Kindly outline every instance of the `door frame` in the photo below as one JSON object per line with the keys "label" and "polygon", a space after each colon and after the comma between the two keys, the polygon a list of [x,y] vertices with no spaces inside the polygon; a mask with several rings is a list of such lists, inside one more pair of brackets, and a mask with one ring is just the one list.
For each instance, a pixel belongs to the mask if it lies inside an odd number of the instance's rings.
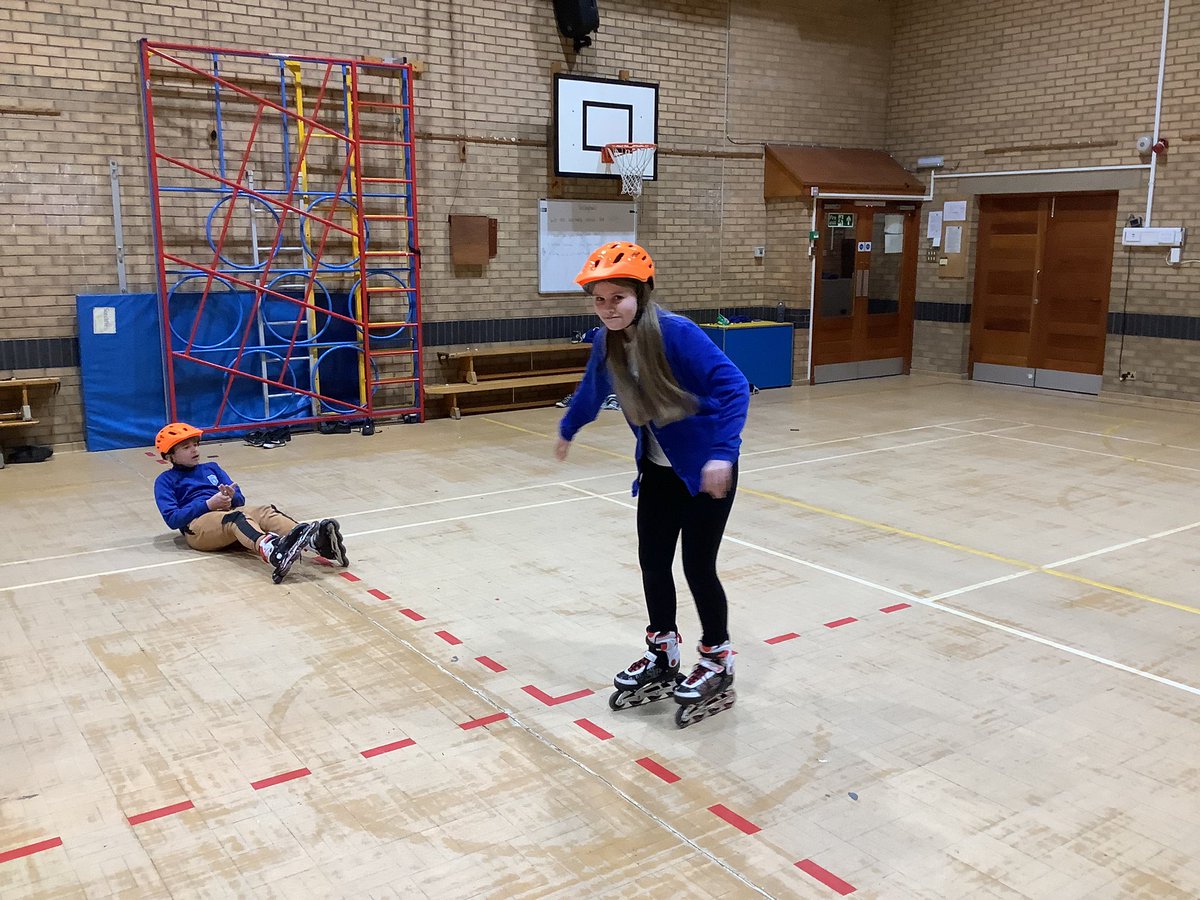
{"label": "door frame", "polygon": [[[905,227],[898,289],[899,339],[901,350],[901,368],[900,372],[872,370],[872,360],[854,361],[845,365],[863,364],[859,367],[860,373],[847,380],[910,373],[914,333],[916,282],[919,247],[922,198],[900,198],[889,196],[822,197],[818,195],[814,200],[813,223],[817,238],[810,243],[811,279],[810,284],[809,349],[807,363],[807,378],[810,385],[814,383],[815,361],[818,351],[817,322],[820,278],[818,272],[825,245],[825,213],[837,211],[832,207],[842,207],[843,211],[868,212],[872,215],[887,213],[905,215]],[[856,232],[861,221],[856,220]],[[852,302],[859,303],[856,296]]]}
{"label": "door frame", "polygon": [[[978,194],[980,228],[976,238],[976,262],[973,275],[971,325],[968,336],[967,379],[979,381],[1098,395],[1103,385],[1104,347],[1099,354],[1100,373],[1090,373],[1044,368],[1033,365],[1034,351],[1039,320],[1037,307],[1042,294],[1042,277],[1046,264],[1046,243],[1054,200],[1063,196],[1099,196],[1115,198],[1115,208],[1119,210],[1119,191],[1104,189]],[[1031,286],[1029,346],[1025,366],[979,362],[983,318],[981,314],[980,295],[982,288],[981,273],[986,274],[986,261],[991,248],[983,238],[984,201],[990,198],[1004,199],[1021,198],[1040,201],[1037,216],[1037,242],[1034,255],[1035,275]],[[1109,292],[1105,306],[1105,317],[1111,310],[1111,270],[1113,259],[1109,258]],[[1045,200],[1051,201],[1048,209]]]}

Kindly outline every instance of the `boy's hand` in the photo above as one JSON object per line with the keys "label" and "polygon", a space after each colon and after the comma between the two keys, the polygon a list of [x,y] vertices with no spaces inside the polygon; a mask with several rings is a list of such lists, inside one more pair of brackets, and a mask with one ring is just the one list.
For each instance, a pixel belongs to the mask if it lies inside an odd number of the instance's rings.
{"label": "boy's hand", "polygon": [[237,486],[235,482],[234,484],[222,485],[218,486],[220,493],[231,499],[234,499],[236,495]]}
{"label": "boy's hand", "polygon": [[231,509],[231,495],[224,492],[223,486],[206,501],[210,511],[226,511]]}
{"label": "boy's hand", "polygon": [[559,436],[555,447],[554,454],[557,460],[564,461],[567,457],[571,443]]}

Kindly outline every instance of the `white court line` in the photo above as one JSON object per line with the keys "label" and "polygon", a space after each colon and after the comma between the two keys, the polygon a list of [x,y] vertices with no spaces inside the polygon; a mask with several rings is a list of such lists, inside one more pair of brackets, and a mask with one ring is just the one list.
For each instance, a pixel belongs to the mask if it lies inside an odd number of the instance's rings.
{"label": "white court line", "polygon": [[588,497],[572,497],[564,499],[544,502],[462,515],[420,522],[401,524],[345,534],[346,537],[358,537],[414,528],[486,517],[502,513],[511,513],[577,502]]}
{"label": "white court line", "polygon": [[1050,569],[1057,568],[1093,557],[1187,531],[1200,527],[1200,522],[1195,522],[1190,524],[1154,533],[1150,535],[1107,547],[1088,553],[1046,564],[1041,568]]}
{"label": "white court line", "polygon": [[744,452],[739,455],[743,458],[800,449],[804,449],[826,445],[913,432],[935,428],[950,428],[955,425],[962,424],[987,418],[981,416],[944,423],[936,423],[906,428],[820,441],[812,442],[777,448]]}
{"label": "white court line", "polygon": [[[454,522],[583,501],[592,496],[589,492],[587,495],[514,507],[506,507],[501,509],[417,522],[407,523],[359,532],[347,533],[345,537],[354,537]],[[8,586],[0,585],[0,593],[4,592],[65,583],[110,575],[116,575],[208,560],[219,559],[218,554],[198,553],[184,558],[137,566]],[[624,494],[626,491],[615,492]]]}
{"label": "white court line", "polygon": [[989,437],[993,436],[1003,440],[1025,443],[1040,446],[1066,450],[1076,453],[1101,456],[1107,458],[1156,466],[1190,472],[1200,472],[1200,468],[1184,465],[1167,463],[1138,457],[1125,456],[1120,454],[1084,449],[1068,445],[1062,445],[1047,441],[1041,441],[1004,435],[994,432],[979,432],[980,436]]}
{"label": "white court line", "polygon": [[1092,432],[1038,423],[1028,423],[1031,427],[1035,427],[1081,435],[1098,437],[1106,439],[1125,441],[1157,447],[1181,450],[1194,453],[1200,452],[1200,448],[1169,444],[1143,439],[1139,439],[1100,432]]}
{"label": "white court line", "polygon": [[[447,497],[338,514],[337,519],[342,520],[357,516],[410,509],[433,505],[498,496],[511,493],[518,493],[561,485],[568,485],[590,481],[637,474],[635,469],[582,477],[565,481],[559,480],[485,492]],[[155,546],[154,540],[132,544],[0,563],[0,568],[17,565],[23,565],[129,549]],[[748,474],[794,465],[804,465],[840,459],[845,457],[916,446],[932,441],[924,441],[810,459],[794,463],[741,470]],[[902,432],[882,432],[834,441],[815,443],[807,446],[819,446],[823,444],[888,435]],[[975,435],[975,431],[933,440],[944,440]],[[346,536],[356,536],[377,533],[376,531],[365,531]],[[947,427],[940,425],[901,430],[912,431],[927,427]],[[113,570],[112,574],[131,570]]]}
{"label": "white court line", "polygon": [[927,599],[938,601],[961,595],[1001,583],[1032,575],[1044,571],[1058,568],[1074,563],[1152,541],[1164,537],[1188,531],[1200,527],[1200,521],[1190,524],[1158,532],[1145,537],[1134,539],[1068,558],[1043,565],[1036,568],[1010,574],[941,593]]}
{"label": "white court line", "polygon": [[[1133,667],[1039,635],[941,604],[935,600],[921,597],[882,585],[779,551],[726,535],[725,540],[812,569],[867,587],[912,603],[935,609],[1001,632],[1035,642],[1067,654],[1076,656],[1130,674],[1195,695],[1200,697],[1200,688]],[[633,504],[592,493],[594,497],[632,509],[637,509]],[[571,488],[585,493],[584,488]]]}
{"label": "white court line", "polygon": [[994,578],[941,593],[928,598],[931,601],[940,601],[1002,583],[1029,576],[1035,574],[1037,570],[1026,570]]}
{"label": "white court line", "polygon": [[[565,483],[560,480],[524,485],[517,487],[429,500],[339,514],[339,519],[345,519],[356,516],[401,510],[436,504],[483,498],[556,486]],[[572,479],[568,483],[575,483],[625,475],[634,475],[636,470],[588,476]]]}
{"label": "white court line", "polygon": [[923,446],[935,443],[958,440],[977,435],[973,431],[964,433],[945,436],[937,438],[885,447],[862,450],[816,458],[750,469],[740,470],[746,473],[756,473],[843,459],[864,455]]}
{"label": "white court line", "polygon": [[[473,494],[460,495],[349,513],[342,513],[336,517],[340,520],[367,514],[411,509],[425,506],[483,498],[511,493],[519,493],[531,490],[559,485],[561,481],[548,482]],[[146,542],[26,559],[0,562],[0,568],[17,565],[24,565],[129,549],[135,549],[155,546],[155,540]],[[572,482],[583,482],[624,475],[634,475],[636,470],[589,476],[573,479]],[[374,532],[367,531],[358,534],[369,534]],[[129,570],[113,570],[117,572]]]}
{"label": "white court line", "polygon": [[77,551],[70,553],[47,556],[4,562],[0,562],[0,568],[17,565],[23,565],[72,558],[81,556],[154,546],[155,541],[146,541],[138,543],[88,550]]}
{"label": "white court line", "polygon": [[0,593],[44,586],[61,584],[88,579],[99,578],[110,575],[115,575],[204,561],[210,559],[220,558],[211,554],[205,554],[150,564],[110,570],[9,586],[0,585]]}

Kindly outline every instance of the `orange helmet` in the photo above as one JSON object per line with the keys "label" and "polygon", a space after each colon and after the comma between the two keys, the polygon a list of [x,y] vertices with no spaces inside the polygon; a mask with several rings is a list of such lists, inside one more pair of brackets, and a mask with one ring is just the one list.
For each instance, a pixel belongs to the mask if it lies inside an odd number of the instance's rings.
{"label": "orange helmet", "polygon": [[189,424],[181,422],[169,423],[159,431],[155,439],[155,447],[164,456],[176,446],[184,441],[194,437],[199,437],[203,434],[201,430]]}
{"label": "orange helmet", "polygon": [[647,283],[653,287],[654,263],[648,252],[639,245],[625,241],[614,241],[603,245],[590,255],[575,280],[581,287],[597,282],[623,278]]}

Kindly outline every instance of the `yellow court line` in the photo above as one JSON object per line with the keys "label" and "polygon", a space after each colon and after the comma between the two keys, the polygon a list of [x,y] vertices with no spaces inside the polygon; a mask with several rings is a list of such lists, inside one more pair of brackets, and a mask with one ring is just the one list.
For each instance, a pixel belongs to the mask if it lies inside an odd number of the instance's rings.
{"label": "yellow court line", "polygon": [[[985,551],[959,543],[938,538],[845,513],[817,506],[768,492],[760,491],[739,485],[739,492],[806,510],[821,515],[864,526],[875,530],[908,538],[1014,566],[1033,573],[1041,573],[1132,598],[1194,614],[1200,615],[1200,609],[1140,592],[1035,564],[1030,562]],[[527,434],[545,438],[547,434],[486,417],[480,417],[494,424]],[[628,461],[633,461],[631,456],[581,443],[580,447]]]}
{"label": "yellow court line", "polygon": [[839,512],[778,495],[739,486],[739,493],[744,493],[803,509],[807,511],[853,523],[887,533],[909,538],[1018,567],[1033,573],[1041,573],[1137,599],[1194,614],[1200,615],[1200,608],[1190,606],[1114,585],[982,550],[959,543],[922,534],[849,514]]}

